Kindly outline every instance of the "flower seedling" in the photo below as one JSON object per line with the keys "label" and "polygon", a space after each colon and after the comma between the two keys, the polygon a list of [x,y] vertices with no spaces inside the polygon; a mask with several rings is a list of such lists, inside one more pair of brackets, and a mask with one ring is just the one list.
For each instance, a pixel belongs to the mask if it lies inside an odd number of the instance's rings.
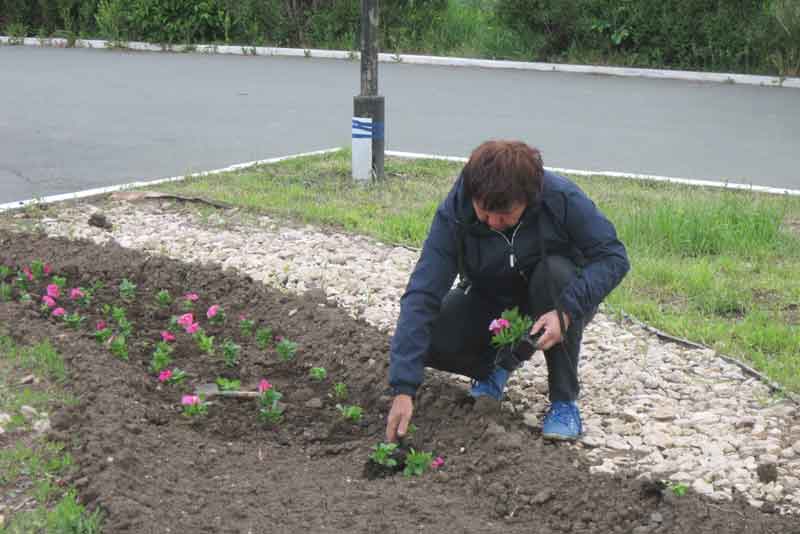
{"label": "flower seedling", "polygon": [[321,381],[325,379],[327,375],[327,371],[322,367],[312,367],[309,374],[312,379],[317,381]]}
{"label": "flower seedling", "polygon": [[52,284],[56,285],[60,289],[64,289],[66,286],[67,281],[65,277],[55,276],[54,275],[51,279]]}
{"label": "flower seedling", "polygon": [[208,308],[206,315],[212,325],[220,325],[224,324],[225,319],[225,315],[224,311],[220,306],[215,304]]}
{"label": "flower seedling", "polygon": [[85,320],[85,317],[80,316],[77,312],[72,312],[74,313],[64,315],[64,321],[66,322],[67,326],[73,329],[78,329]]}
{"label": "flower seedling", "polygon": [[[185,329],[192,325],[194,322],[194,317],[192,313],[187,313],[182,315],[175,321],[177,325]],[[174,316],[173,319],[174,321]]]}
{"label": "flower seedling", "polygon": [[[198,348],[203,352],[209,355],[213,355],[214,351],[214,336],[207,336],[203,330],[196,330],[195,338],[197,343]],[[187,332],[192,328],[190,327]]]}
{"label": "flower seedling", "polygon": [[206,415],[208,410],[207,405],[199,395],[183,395],[181,401],[184,415],[191,417]]}
{"label": "flower seedling", "polygon": [[411,448],[405,459],[405,467],[402,474],[407,477],[414,476],[421,476],[430,468],[433,460],[432,453],[427,453],[415,450]]}
{"label": "flower seedling", "polygon": [[407,434],[406,434],[408,438],[412,437],[416,432],[418,428],[415,424],[411,423],[410,423],[407,428]]}
{"label": "flower seedling", "polygon": [[51,296],[47,295],[43,295],[41,300],[45,308],[52,308],[56,307],[56,301]]}
{"label": "flower seedling", "polygon": [[158,291],[155,298],[158,305],[163,308],[168,308],[171,304],[173,300],[168,290],[161,289],[163,290]]}
{"label": "flower seedling", "polygon": [[12,300],[13,291],[12,286],[4,282],[0,282],[0,302],[7,302]]}
{"label": "flower seedling", "polygon": [[150,367],[151,372],[155,373],[159,373],[171,364],[172,360],[171,355],[174,349],[167,342],[163,341],[157,343],[156,348],[152,356]]}
{"label": "flower seedling", "polygon": [[259,417],[264,421],[270,424],[277,424],[281,422],[283,415],[283,409],[278,402],[282,398],[282,394],[275,389],[267,380],[263,379],[259,382],[258,390],[260,394],[259,399],[260,408],[259,413]]}
{"label": "flower seedling", "polygon": [[160,335],[161,335],[162,341],[169,343],[170,342],[174,342],[176,339],[175,335],[172,332],[168,331],[162,331]]}
{"label": "flower seedling", "polygon": [[223,344],[222,348],[223,354],[223,358],[224,362],[227,367],[234,367],[237,365],[241,347],[232,341],[228,339]]}
{"label": "flower seedling", "polygon": [[65,315],[66,313],[65,309],[61,307],[56,307],[58,308],[53,309],[52,314],[55,317],[61,317]]}
{"label": "flower seedling", "polygon": [[31,262],[30,271],[35,279],[39,280],[44,278],[45,274],[45,263],[40,260],[35,260]]}
{"label": "flower seedling", "polygon": [[256,330],[256,343],[260,350],[266,350],[272,341],[273,337],[273,333],[271,328],[263,327]]}
{"label": "flower seedling", "polygon": [[49,284],[46,288],[46,292],[47,296],[52,297],[50,298],[56,299],[60,298],[60,289],[58,285],[54,284]]}
{"label": "flower seedling", "polygon": [[686,494],[688,490],[688,485],[681,483],[667,482],[666,485],[673,493],[677,497],[682,497]]}
{"label": "flower seedling", "polygon": [[127,302],[131,302],[135,299],[137,286],[130,281],[125,277],[121,282],[119,286],[119,294],[122,299]]}
{"label": "flower seedling", "polygon": [[239,321],[239,326],[242,337],[250,337],[253,335],[253,331],[255,324],[254,320],[248,319],[242,314]]}
{"label": "flower seedling", "polygon": [[363,409],[356,405],[345,405],[337,404],[336,408],[345,419],[356,423],[362,420],[363,413]]}
{"label": "flower seedling", "polygon": [[513,345],[529,332],[533,324],[532,318],[519,313],[518,308],[514,308],[504,311],[499,318],[492,321],[489,328],[492,334],[491,344],[497,348]]}
{"label": "flower seedling", "polygon": [[110,339],[113,334],[112,330],[108,327],[106,321],[101,320],[96,323],[96,329],[93,335],[99,343],[104,343]]}
{"label": "flower seedling", "polygon": [[443,466],[445,462],[443,458],[440,456],[438,456],[431,462],[430,467],[433,469],[438,469],[442,467]]}
{"label": "flower seedling", "polygon": [[72,288],[69,293],[70,299],[76,302],[78,306],[83,307],[88,307],[90,304],[92,299],[93,293],[92,289],[87,290],[78,286],[77,288]]}
{"label": "flower seedling", "polygon": [[159,373],[159,374],[158,378],[159,382],[163,383],[167,382],[172,378],[173,374],[171,370],[164,370]]}
{"label": "flower seedling", "polygon": [[395,467],[397,464],[397,460],[391,457],[392,455],[399,445],[396,443],[379,443],[373,447],[373,452],[369,455],[369,459],[378,464],[388,467]]}
{"label": "flower seedling", "polygon": [[221,391],[236,391],[240,390],[241,382],[240,380],[233,379],[229,379],[222,377],[218,377],[215,381]]}
{"label": "flower seedling", "polygon": [[168,378],[167,383],[170,384],[177,384],[182,383],[186,376],[186,373],[178,368],[173,368],[171,376]]}
{"label": "flower seedling", "polygon": [[33,301],[33,298],[30,293],[22,293],[19,298],[20,303],[29,303]]}
{"label": "flower seedling", "polygon": [[343,400],[347,399],[348,395],[348,389],[347,385],[341,382],[333,384],[333,395],[336,400]]}
{"label": "flower seedling", "polygon": [[283,361],[288,361],[294,358],[297,348],[297,343],[291,341],[287,339],[283,338],[278,343],[276,346],[276,350],[280,359]]}
{"label": "flower seedling", "polygon": [[188,311],[192,310],[195,302],[200,298],[196,293],[190,292],[185,294],[181,300],[180,307],[182,311]]}
{"label": "flower seedling", "polygon": [[128,360],[128,352],[125,335],[121,335],[114,338],[111,342],[110,346],[110,350],[112,354],[119,358],[123,360]]}
{"label": "flower seedling", "polygon": [[9,267],[4,265],[0,265],[0,281],[5,281],[5,279],[9,277],[13,271]]}

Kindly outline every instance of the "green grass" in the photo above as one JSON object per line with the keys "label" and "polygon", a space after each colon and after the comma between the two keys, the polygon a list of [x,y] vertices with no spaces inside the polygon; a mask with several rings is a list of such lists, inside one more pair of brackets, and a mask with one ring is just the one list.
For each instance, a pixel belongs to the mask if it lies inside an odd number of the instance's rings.
{"label": "green grass", "polygon": [[[51,441],[28,432],[30,424],[21,414],[20,407],[26,405],[35,408],[39,414],[59,405],[75,403],[74,399],[58,387],[67,379],[63,360],[48,342],[21,347],[3,333],[0,323],[0,412],[11,414],[11,421],[5,424],[6,435],[13,438],[8,445],[0,449],[0,492],[7,494],[11,490],[21,491],[34,500],[35,506],[5,517],[7,523],[0,527],[0,533],[26,534],[35,532],[89,534],[99,533],[100,519],[99,510],[90,515],[76,500],[74,490],[62,487],[58,482],[74,467],[71,455],[65,451],[62,443]],[[37,379],[37,383],[21,387],[19,382],[22,377],[32,373]]]}
{"label": "green grass", "polygon": [[[609,296],[607,303],[667,332],[714,347],[721,352],[742,359],[792,391],[800,392],[800,276],[800,198],[596,176],[572,178],[587,192],[614,223],[629,252],[633,269],[618,289]],[[346,150],[334,154],[294,160],[220,176],[208,177],[158,186],[158,190],[205,197],[244,207],[247,213],[275,215],[373,236],[387,243],[421,246],[437,205],[449,189],[462,164],[438,161],[386,159],[386,182],[376,185],[361,186],[350,183],[350,154]]]}

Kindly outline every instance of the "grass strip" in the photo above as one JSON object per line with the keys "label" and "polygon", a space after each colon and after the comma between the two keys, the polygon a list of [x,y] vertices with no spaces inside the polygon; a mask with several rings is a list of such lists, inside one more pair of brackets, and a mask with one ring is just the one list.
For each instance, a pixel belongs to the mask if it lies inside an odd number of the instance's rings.
{"label": "grass strip", "polygon": [[[0,534],[26,534],[34,532],[59,532],[81,534],[94,534],[100,532],[101,519],[99,510],[90,514],[77,501],[74,489],[64,487],[60,482],[74,467],[71,455],[64,450],[64,444],[49,440],[30,431],[31,422],[22,413],[21,406],[34,408],[37,414],[46,413],[55,406],[76,402],[57,386],[67,380],[63,360],[48,342],[21,347],[3,333],[0,322],[0,412],[11,416],[3,425],[5,432],[12,437],[8,445],[0,449],[0,489],[4,494],[21,493],[34,502],[8,518],[0,513]],[[32,372],[37,379],[28,384],[20,384],[21,377]]]}
{"label": "grass strip", "polygon": [[[632,271],[606,301],[613,309],[620,309],[668,333],[702,343],[744,361],[793,392],[800,392],[800,276],[800,198],[599,176],[570,178],[580,185],[615,224],[631,258]],[[352,183],[350,175],[350,153],[346,150],[332,154],[298,159],[221,175],[199,178],[157,186],[157,190],[206,198],[236,205],[253,214],[266,214],[372,236],[388,243],[421,247],[438,203],[448,191],[463,164],[442,161],[386,159],[386,181],[365,186]]]}

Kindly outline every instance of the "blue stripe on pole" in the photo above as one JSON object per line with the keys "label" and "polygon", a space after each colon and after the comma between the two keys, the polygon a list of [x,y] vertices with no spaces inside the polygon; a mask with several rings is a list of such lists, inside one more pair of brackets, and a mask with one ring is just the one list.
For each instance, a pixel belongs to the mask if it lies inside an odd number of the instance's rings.
{"label": "blue stripe on pole", "polygon": [[363,130],[369,132],[373,131],[373,127],[372,123],[368,122],[359,121],[353,118],[352,123],[352,128],[355,130]]}
{"label": "blue stripe on pole", "polygon": [[372,125],[373,126],[372,135],[373,139],[384,140],[384,122],[373,122]]}
{"label": "blue stripe on pole", "polygon": [[353,133],[352,136],[353,139],[359,139],[363,138],[368,139],[372,139],[372,135],[370,134],[359,134]]}

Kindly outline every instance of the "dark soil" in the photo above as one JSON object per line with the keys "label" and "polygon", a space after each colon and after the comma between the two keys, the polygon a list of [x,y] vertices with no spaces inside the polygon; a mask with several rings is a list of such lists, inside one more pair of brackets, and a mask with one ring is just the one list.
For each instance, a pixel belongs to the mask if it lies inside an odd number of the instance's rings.
{"label": "dark soil", "polygon": [[[492,402],[471,403],[463,386],[432,373],[418,396],[414,421],[418,430],[408,445],[444,457],[444,466],[421,477],[394,476],[367,478],[365,464],[373,446],[383,440],[384,422],[390,400],[386,387],[389,339],[375,328],[351,318],[313,292],[300,297],[275,292],[249,278],[205,266],[182,263],[111,246],[0,232],[0,264],[19,267],[39,258],[51,264],[56,275],[68,277],[67,287],[106,283],[93,300],[82,328],[75,330],[39,311],[40,303],[0,302],[0,326],[20,343],[49,339],[66,359],[70,378],[67,387],[81,401],[77,407],[52,414],[52,439],[67,442],[79,468],[69,481],[78,487],[81,500],[91,508],[100,507],[106,514],[106,533],[141,533],[454,532],[519,533],[572,532],[674,532],[679,533],[800,532],[797,519],[760,512],[738,497],[733,503],[716,503],[690,492],[682,497],[631,476],[590,476],[587,462],[571,447],[548,444]],[[218,345],[227,337],[243,346],[239,365],[231,370],[217,357],[199,354],[187,334],[179,333],[174,365],[188,372],[184,385],[162,386],[148,369],[154,345],[178,306],[167,312],[158,309],[153,296],[162,288],[177,296],[193,290],[201,296],[194,311]],[[284,394],[285,420],[275,428],[259,421],[254,400],[213,399],[207,417],[191,418],[181,415],[180,396],[222,375],[238,378],[251,390],[263,376]],[[118,359],[90,336],[103,304],[125,305],[135,329],[128,362]],[[238,331],[238,315],[245,314],[299,345],[293,361],[280,362],[273,347],[263,351]],[[347,383],[350,403],[365,408],[361,424],[343,421],[330,394],[333,382]],[[204,312],[210,304],[221,304],[228,317],[224,327],[208,327]],[[121,303],[116,289],[123,277],[138,285],[136,303]],[[310,366],[325,366],[329,376],[321,383],[308,378]],[[37,281],[32,291],[37,301],[44,292],[45,281]],[[15,436],[5,434],[0,444],[7,447]],[[67,312],[75,308],[62,296]]]}

